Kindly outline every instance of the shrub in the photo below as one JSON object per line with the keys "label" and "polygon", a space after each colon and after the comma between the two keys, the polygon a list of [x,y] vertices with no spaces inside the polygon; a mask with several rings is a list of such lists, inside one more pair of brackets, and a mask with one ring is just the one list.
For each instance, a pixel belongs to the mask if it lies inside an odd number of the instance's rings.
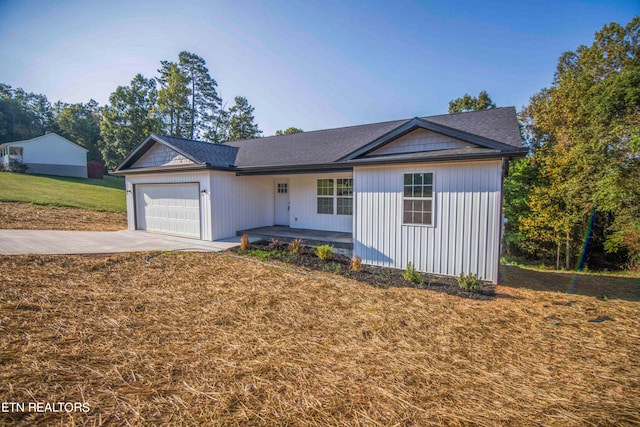
{"label": "shrub", "polygon": [[302,253],[303,245],[303,240],[299,238],[296,238],[289,243],[288,248],[289,252],[293,254],[298,255]]}
{"label": "shrub", "polygon": [[474,274],[465,275],[461,273],[457,280],[459,287],[468,291],[472,292],[476,292],[482,289],[482,281]]}
{"label": "shrub", "polygon": [[340,275],[339,274],[341,273],[342,269],[342,264],[338,263],[333,263],[332,269],[334,274]]}
{"label": "shrub", "polygon": [[270,250],[275,250],[280,249],[286,246],[286,243],[283,242],[276,239],[272,239],[267,246],[267,249]]}
{"label": "shrub", "polygon": [[327,260],[331,259],[332,255],[332,248],[334,247],[327,245],[321,245],[323,246],[318,246],[316,249],[316,253],[317,257],[321,260]]}
{"label": "shrub", "polygon": [[350,267],[352,271],[358,272],[362,270],[362,261],[360,256],[356,255],[351,258]]}
{"label": "shrub", "polygon": [[250,249],[251,245],[248,234],[247,233],[243,233],[245,234],[242,234],[240,242],[240,249],[243,251]]}
{"label": "shrub", "polygon": [[327,272],[333,273],[339,275],[341,274],[342,270],[342,266],[343,265],[338,262],[332,262],[328,263],[325,263],[322,268],[322,271]]}
{"label": "shrub", "polygon": [[269,251],[261,249],[252,249],[248,250],[247,255],[251,256],[256,257],[262,260],[267,260],[272,258],[272,253]]}
{"label": "shrub", "polygon": [[404,279],[419,286],[423,286],[424,280],[422,274],[415,269],[411,262],[409,262],[406,269],[402,275]]}

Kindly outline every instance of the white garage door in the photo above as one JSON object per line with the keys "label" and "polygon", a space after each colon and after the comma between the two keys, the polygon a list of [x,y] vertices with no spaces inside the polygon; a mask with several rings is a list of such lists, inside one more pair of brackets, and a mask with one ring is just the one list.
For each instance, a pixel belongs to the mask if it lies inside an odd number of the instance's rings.
{"label": "white garage door", "polygon": [[147,184],[135,186],[136,206],[136,229],[167,233],[191,237],[200,238],[200,209],[198,184]]}

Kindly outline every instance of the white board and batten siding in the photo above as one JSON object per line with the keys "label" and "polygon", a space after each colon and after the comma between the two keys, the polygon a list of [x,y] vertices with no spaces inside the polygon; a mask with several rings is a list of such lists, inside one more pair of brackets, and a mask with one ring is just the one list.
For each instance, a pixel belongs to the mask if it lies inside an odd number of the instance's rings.
{"label": "white board and batten siding", "polygon": [[235,236],[237,231],[253,228],[274,225],[274,189],[272,177],[250,176],[237,176],[233,173],[225,172],[211,172],[212,204],[212,240],[224,239]]}
{"label": "white board and batten siding", "polygon": [[[419,271],[450,276],[473,273],[485,280],[497,282],[500,247],[501,190],[502,168],[500,160],[494,161],[425,164],[379,167],[354,167],[355,210],[354,215],[354,253],[360,256],[364,263],[405,269],[410,261]],[[433,208],[432,225],[403,225],[403,195],[404,173],[433,173]]]}
{"label": "white board and batten siding", "polygon": [[290,207],[290,217],[289,226],[292,228],[300,228],[318,230],[345,232],[352,232],[353,226],[353,215],[337,215],[335,203],[334,204],[334,214],[317,214],[317,179],[334,179],[334,192],[336,187],[336,179],[353,177],[353,173],[327,173],[325,174],[300,174],[283,176],[289,180]]}

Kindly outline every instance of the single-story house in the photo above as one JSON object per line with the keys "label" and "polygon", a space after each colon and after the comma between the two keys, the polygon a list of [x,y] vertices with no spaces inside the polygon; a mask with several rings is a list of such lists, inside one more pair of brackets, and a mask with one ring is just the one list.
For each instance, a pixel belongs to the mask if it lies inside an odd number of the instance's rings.
{"label": "single-story house", "polygon": [[241,230],[278,225],[298,229],[322,230],[347,233],[352,237],[353,253],[361,257],[363,263],[404,269],[410,261],[419,271],[445,275],[475,274],[484,280],[497,282],[501,234],[502,181],[508,159],[525,155],[515,109],[508,107],[472,112],[425,117],[215,144],[152,134],[133,151],[113,173],[125,177],[129,228],[170,233],[206,240],[230,238]]}
{"label": "single-story house", "polygon": [[0,144],[0,167],[5,170],[14,168],[12,166],[21,164],[27,167],[27,172],[41,174],[87,178],[87,154],[88,150],[54,133],[47,134],[31,139]]}

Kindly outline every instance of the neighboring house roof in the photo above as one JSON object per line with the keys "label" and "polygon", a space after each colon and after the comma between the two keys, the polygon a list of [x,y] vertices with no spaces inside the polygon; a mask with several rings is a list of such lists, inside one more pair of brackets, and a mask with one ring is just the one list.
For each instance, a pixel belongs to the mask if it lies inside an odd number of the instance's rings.
{"label": "neighboring house roof", "polygon": [[16,144],[24,144],[29,143],[38,142],[46,138],[55,137],[64,141],[86,152],[89,151],[85,148],[53,132],[49,132],[41,136],[26,140],[8,142],[0,144],[0,148],[7,146],[12,146]]}
{"label": "neighboring house roof", "polygon": [[[234,170],[239,174],[326,169],[347,170],[355,165],[387,163],[416,162],[421,160],[432,161],[497,157],[510,157],[523,156],[526,152],[522,144],[515,108],[506,107],[479,111],[400,120],[356,126],[229,142],[222,145],[156,135],[151,135],[116,169],[116,173],[135,171],[135,163],[155,142],[164,144],[193,161],[199,167]],[[370,153],[417,129],[428,130],[469,143],[470,147],[408,153],[398,153],[387,155],[377,155]]]}

